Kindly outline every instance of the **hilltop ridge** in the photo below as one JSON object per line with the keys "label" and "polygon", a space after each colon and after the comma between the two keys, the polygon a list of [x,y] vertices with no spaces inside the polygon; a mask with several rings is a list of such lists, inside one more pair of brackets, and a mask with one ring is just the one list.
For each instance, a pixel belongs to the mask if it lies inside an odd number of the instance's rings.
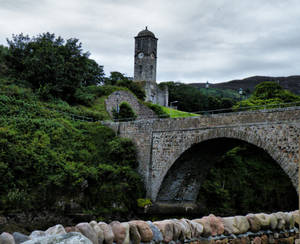
{"label": "hilltop ridge", "polygon": [[[223,89],[228,89],[237,90],[241,87],[244,91],[245,90],[249,89],[251,93],[254,90],[255,86],[262,82],[267,81],[272,81],[279,82],[279,83],[283,88],[288,90],[296,94],[300,94],[300,75],[294,75],[296,76],[280,77],[258,76],[249,77],[244,79],[238,79],[220,83],[214,84],[210,84],[210,87],[214,88]],[[205,87],[205,83],[192,83],[188,85],[190,85],[197,88],[203,88]]]}

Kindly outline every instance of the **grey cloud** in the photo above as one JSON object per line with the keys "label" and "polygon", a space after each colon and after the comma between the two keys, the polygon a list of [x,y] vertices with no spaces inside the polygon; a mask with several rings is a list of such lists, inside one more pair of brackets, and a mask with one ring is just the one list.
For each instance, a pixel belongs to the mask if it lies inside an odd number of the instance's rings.
{"label": "grey cloud", "polygon": [[299,52],[300,46],[299,42],[300,34],[298,24],[300,20],[300,4],[298,0],[254,0],[250,1],[228,0],[209,1],[205,0],[191,0],[187,1],[177,0],[147,0],[143,1],[133,0],[88,0],[84,1],[74,0],[46,0],[40,1],[18,0],[14,1],[0,0],[0,42],[5,43],[5,38],[10,37],[12,33],[23,33],[36,34],[47,31],[53,32],[65,38],[75,37],[80,39],[85,50],[91,52],[91,57],[104,66],[106,73],[116,70],[131,76],[133,72],[133,54],[134,36],[147,24],[159,39],[158,46],[158,80],[180,80],[184,82],[196,82],[209,80],[217,82],[254,75],[290,75],[299,73],[300,59]]}

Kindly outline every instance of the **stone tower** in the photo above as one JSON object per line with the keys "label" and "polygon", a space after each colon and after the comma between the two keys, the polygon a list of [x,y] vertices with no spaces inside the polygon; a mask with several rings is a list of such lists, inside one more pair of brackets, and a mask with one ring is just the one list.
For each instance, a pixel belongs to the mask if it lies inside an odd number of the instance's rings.
{"label": "stone tower", "polygon": [[149,31],[146,26],[145,30],[140,31],[135,38],[134,64],[134,82],[140,82],[145,91],[146,96],[145,100],[157,104],[164,106],[168,106],[168,99],[169,95],[167,85],[164,89],[160,89],[156,82],[157,53],[157,39],[154,34],[150,31]]}
{"label": "stone tower", "polygon": [[134,65],[134,81],[149,81],[156,82],[156,75],[157,53],[157,39],[154,34],[150,31],[149,31],[146,26],[145,30],[140,31],[135,38],[135,42]]}

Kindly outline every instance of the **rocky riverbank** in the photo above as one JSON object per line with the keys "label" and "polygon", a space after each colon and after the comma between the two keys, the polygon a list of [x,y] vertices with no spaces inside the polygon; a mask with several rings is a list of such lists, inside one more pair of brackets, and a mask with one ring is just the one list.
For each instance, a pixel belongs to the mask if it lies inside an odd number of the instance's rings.
{"label": "rocky riverbank", "polygon": [[298,211],[293,212],[279,212],[271,214],[250,214],[243,216],[226,217],[222,218],[211,215],[196,219],[191,220],[185,219],[171,219],[153,222],[149,221],[136,220],[125,222],[114,221],[108,224],[103,222],[99,222],[93,221],[80,223],[75,226],[63,226],[59,224],[49,228],[45,231],[37,230],[33,231],[29,236],[18,232],[11,233],[3,232],[0,236],[0,244],[17,244],[21,243],[34,244],[71,243],[98,244],[112,244],[167,243],[182,243],[186,242],[199,244],[206,243],[212,244],[233,243],[257,244],[278,243],[294,243],[299,231],[295,226],[295,222],[299,224],[300,216]]}

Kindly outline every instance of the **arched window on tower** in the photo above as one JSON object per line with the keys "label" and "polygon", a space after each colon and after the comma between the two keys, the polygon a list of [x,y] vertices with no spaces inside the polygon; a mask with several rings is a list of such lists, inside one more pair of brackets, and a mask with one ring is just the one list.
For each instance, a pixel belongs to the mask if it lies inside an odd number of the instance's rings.
{"label": "arched window on tower", "polygon": [[141,41],[140,38],[137,42],[137,49],[140,50],[141,50],[141,45],[142,47],[141,42]]}
{"label": "arched window on tower", "polygon": [[150,74],[152,78],[153,75],[153,65],[151,65],[150,68]]}
{"label": "arched window on tower", "polygon": [[139,65],[139,73],[141,76],[142,72],[142,65]]}

